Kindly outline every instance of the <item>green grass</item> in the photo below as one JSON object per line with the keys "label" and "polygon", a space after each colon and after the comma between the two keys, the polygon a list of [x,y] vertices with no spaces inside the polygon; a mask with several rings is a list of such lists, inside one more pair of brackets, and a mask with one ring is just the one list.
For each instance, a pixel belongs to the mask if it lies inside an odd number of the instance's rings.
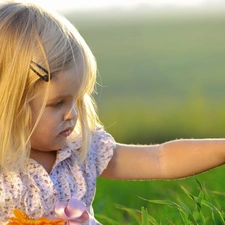
{"label": "green grass", "polygon": [[[223,209],[214,199],[212,200],[210,195],[206,189],[204,184],[203,186],[198,180],[196,180],[198,184],[199,188],[199,194],[195,195],[189,192],[185,187],[181,186],[180,187],[183,192],[191,201],[193,205],[187,204],[183,200],[179,199],[175,202],[170,200],[153,200],[143,199],[146,201],[155,204],[162,205],[166,205],[166,206],[174,209],[179,215],[180,221],[176,218],[175,220],[171,218],[167,218],[167,223],[172,225],[176,224],[193,225],[202,225],[213,224],[211,225],[225,224],[225,220],[224,218],[225,214]],[[136,224],[145,225],[159,225],[164,224],[166,222],[158,221],[153,217],[151,215],[145,207],[141,207],[141,211],[124,207],[119,207],[130,214],[136,220]]]}
{"label": "green grass", "polygon": [[[135,224],[133,218],[126,212],[117,208],[117,205],[121,205],[128,208],[139,209],[143,206],[148,209],[148,211],[157,221],[161,221],[163,225],[166,224],[167,220],[169,219],[174,221],[176,225],[181,224],[181,219],[179,215],[179,212],[165,205],[154,205],[143,200],[142,198],[150,200],[169,200],[177,203],[178,199],[188,205],[193,205],[190,199],[188,199],[179,186],[182,186],[194,195],[198,195],[199,191],[199,187],[195,180],[198,179],[200,183],[205,184],[206,188],[212,199],[213,203],[217,202],[220,207],[224,209],[225,194],[224,187],[224,178],[225,168],[221,167],[193,177],[174,181],[153,180],[155,181],[110,181],[102,179],[98,179],[97,193],[96,198],[94,203],[95,211],[97,215],[101,214],[113,219],[121,224]],[[107,222],[103,224],[112,224]]]}
{"label": "green grass", "polygon": [[[183,200],[179,199],[175,202],[170,200],[152,200],[144,199],[149,202],[156,204],[165,205],[174,209],[178,212],[180,216],[179,215],[180,220],[168,218],[166,223],[172,225],[176,224],[193,225],[205,225],[210,224],[214,225],[225,224],[225,213],[223,207],[218,204],[217,200],[210,194],[203,183],[203,185],[197,180],[196,180],[198,184],[199,188],[199,194],[195,195],[191,193],[184,187],[180,186],[181,189],[187,197],[191,200],[192,204],[186,204]],[[144,225],[150,225],[148,224],[157,225],[161,225],[162,221],[158,222],[155,218],[148,214],[148,210],[141,206],[141,221],[139,221],[139,224]],[[216,193],[219,195],[224,195],[224,193]],[[135,217],[134,213],[137,211],[135,209],[132,213]]]}
{"label": "green grass", "polygon": [[[99,107],[99,115],[106,128],[115,138],[118,142],[135,143],[159,143],[173,139],[182,138],[225,137],[225,129],[225,17],[207,16],[193,18],[169,17],[165,16],[161,19],[145,14],[136,14],[128,17],[119,15],[106,17],[90,15],[68,17],[75,24],[91,48],[97,59],[99,71],[98,84],[98,93],[95,97]],[[94,203],[96,217],[105,224],[138,224],[135,217],[121,209],[121,205],[129,209],[142,210],[142,216],[150,215],[159,223],[164,224],[182,224],[182,219],[178,211],[164,205],[154,204],[142,199],[155,200],[169,200],[179,204],[187,205],[193,203],[179,186],[182,186],[196,197],[199,193],[199,186],[196,182],[196,177],[202,184],[206,184],[207,191],[216,202],[223,208],[224,204],[224,181],[225,168],[221,167],[197,176],[177,181],[113,181],[98,179],[96,197]],[[215,217],[218,221],[214,224],[220,225],[220,218]],[[211,191],[220,192],[220,196]]]}

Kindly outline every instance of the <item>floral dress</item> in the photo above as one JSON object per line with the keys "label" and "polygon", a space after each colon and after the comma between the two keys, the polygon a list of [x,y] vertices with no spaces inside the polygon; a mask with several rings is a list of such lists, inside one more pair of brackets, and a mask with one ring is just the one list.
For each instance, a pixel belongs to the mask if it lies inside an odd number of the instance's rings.
{"label": "floral dress", "polygon": [[5,219],[9,217],[13,217],[13,210],[17,208],[24,212],[29,216],[34,218],[47,217],[55,217],[55,205],[59,202],[67,202],[72,198],[73,198],[83,201],[87,206],[87,211],[93,215],[92,204],[94,198],[96,186],[96,179],[103,171],[107,166],[113,154],[113,149],[115,146],[115,140],[107,133],[103,129],[99,129],[94,133],[91,145],[86,158],[81,164],[79,161],[79,150],[82,144],[80,136],[77,136],[62,149],[58,151],[56,161],[49,175],[42,166],[32,159],[27,160],[26,170],[22,172],[12,173],[0,173],[0,224],[6,224]]}

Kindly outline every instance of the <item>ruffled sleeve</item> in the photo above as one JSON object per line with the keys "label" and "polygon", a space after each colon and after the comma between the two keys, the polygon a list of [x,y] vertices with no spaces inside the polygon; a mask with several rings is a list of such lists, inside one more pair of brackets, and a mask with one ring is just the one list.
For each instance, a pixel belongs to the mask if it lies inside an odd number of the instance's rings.
{"label": "ruffled sleeve", "polygon": [[89,152],[88,151],[87,159],[89,164],[92,168],[92,172],[96,171],[95,172],[95,176],[98,177],[106,168],[113,155],[113,149],[114,149],[116,145],[115,141],[111,135],[106,132],[103,128],[100,128],[96,130],[96,131],[93,135],[92,141]]}

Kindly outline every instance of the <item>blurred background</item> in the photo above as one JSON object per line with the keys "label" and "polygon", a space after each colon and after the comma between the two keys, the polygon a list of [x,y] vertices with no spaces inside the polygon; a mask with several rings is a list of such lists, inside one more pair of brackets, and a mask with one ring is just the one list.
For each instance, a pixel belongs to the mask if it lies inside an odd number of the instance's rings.
{"label": "blurred background", "polygon": [[[162,143],[169,140],[182,138],[225,137],[225,1],[208,0],[204,1],[193,0],[167,1],[154,0],[142,1],[93,1],[65,1],[59,3],[49,1],[34,1],[55,10],[66,16],[78,29],[90,47],[97,59],[99,72],[96,99],[98,106],[100,118],[108,132],[112,134],[118,142],[148,144]],[[176,181],[110,181],[99,179],[94,205],[97,218],[105,224],[113,224],[104,217],[108,217],[122,224],[134,224],[124,211],[117,209],[116,204],[140,210],[141,206],[147,207],[151,215],[164,224],[170,219],[176,224],[181,224],[178,218],[178,214],[167,207],[153,205],[139,198],[139,196],[149,199],[164,199],[189,201],[183,195],[179,185],[182,185],[192,193],[198,193],[197,178],[212,194],[213,198],[224,207],[224,166],[194,177]]]}

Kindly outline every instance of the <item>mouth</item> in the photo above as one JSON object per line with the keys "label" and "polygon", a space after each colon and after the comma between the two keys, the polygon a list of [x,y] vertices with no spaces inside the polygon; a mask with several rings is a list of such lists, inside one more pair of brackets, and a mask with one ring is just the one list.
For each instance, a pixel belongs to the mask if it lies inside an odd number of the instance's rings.
{"label": "mouth", "polygon": [[73,128],[68,128],[59,133],[60,136],[67,137],[72,133]]}

